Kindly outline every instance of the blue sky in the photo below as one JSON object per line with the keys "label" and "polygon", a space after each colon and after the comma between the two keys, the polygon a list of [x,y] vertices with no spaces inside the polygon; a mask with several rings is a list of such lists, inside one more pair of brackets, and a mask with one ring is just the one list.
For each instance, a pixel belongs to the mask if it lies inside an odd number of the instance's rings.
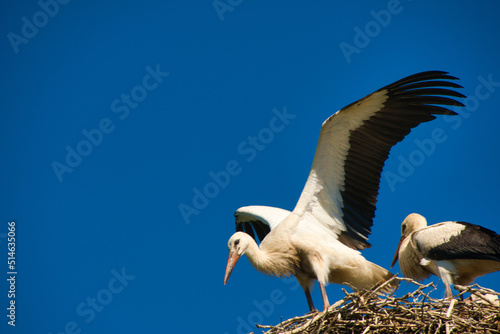
{"label": "blue sky", "polygon": [[[401,220],[411,212],[421,213],[432,223],[448,220],[466,220],[500,232],[500,224],[495,213],[498,206],[500,130],[499,4],[494,1],[459,3],[452,1],[365,1],[354,5],[334,2],[220,0],[203,2],[159,1],[87,2],[43,0],[26,2],[4,1],[0,24],[1,45],[0,108],[0,264],[0,332],[5,333],[86,333],[189,332],[238,333],[253,330],[255,321],[268,324],[308,312],[305,296],[294,281],[267,277],[253,269],[246,258],[241,259],[225,287],[223,277],[228,253],[226,243],[234,230],[233,212],[240,206],[258,204],[293,209],[307,177],[322,122],[338,109],[404,76],[426,70],[445,70],[460,78],[467,105],[455,118],[441,118],[420,126],[393,149],[384,169],[371,241],[373,247],[363,252],[366,258],[388,269],[398,241]],[[7,325],[7,222],[16,221],[16,327]],[[478,279],[479,284],[499,290],[500,272]],[[327,286],[330,302],[343,297],[341,286]],[[312,296],[317,306],[322,306],[318,288]],[[440,282],[436,297],[444,295]],[[180,208],[192,208],[183,215]]]}

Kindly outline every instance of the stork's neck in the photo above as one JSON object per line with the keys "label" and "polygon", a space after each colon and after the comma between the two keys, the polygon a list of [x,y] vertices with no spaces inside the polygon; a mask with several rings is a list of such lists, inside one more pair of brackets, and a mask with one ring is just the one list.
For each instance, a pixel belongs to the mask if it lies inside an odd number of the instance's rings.
{"label": "stork's neck", "polygon": [[262,251],[258,246],[256,242],[252,239],[252,240],[249,244],[248,248],[246,249],[245,254],[254,268],[262,272],[267,273],[266,267],[268,266],[269,258],[266,252]]}
{"label": "stork's neck", "polygon": [[245,253],[254,268],[265,274],[275,276],[288,276],[293,274],[298,262],[298,258],[285,252],[269,252],[258,247],[254,239],[249,245]]}

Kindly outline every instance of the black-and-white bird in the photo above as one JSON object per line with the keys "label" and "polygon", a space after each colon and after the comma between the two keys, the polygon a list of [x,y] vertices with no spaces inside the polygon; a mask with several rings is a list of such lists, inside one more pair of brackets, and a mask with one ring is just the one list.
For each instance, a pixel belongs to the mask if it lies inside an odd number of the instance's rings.
{"label": "black-and-white bird", "polygon": [[399,260],[399,265],[404,276],[419,280],[427,279],[431,274],[440,277],[445,286],[447,297],[452,297],[451,284],[470,285],[477,277],[500,270],[500,235],[486,228],[465,222],[453,221],[444,222],[428,226],[425,218],[419,214],[413,213],[405,218],[401,226],[401,239],[398,245],[391,267]]}
{"label": "black-and-white bird", "polygon": [[[310,310],[315,310],[309,290],[316,279],[319,283],[325,309],[330,305],[324,287],[328,282],[348,285],[357,290],[369,288],[393,276],[387,270],[366,260],[358,251],[371,246],[368,241],[374,216],[382,168],[392,146],[399,142],[418,124],[436,119],[434,115],[457,115],[446,106],[464,106],[454,98],[465,97],[453,89],[462,87],[454,82],[455,78],[442,71],[428,71],[409,76],[382,88],[367,96],[341,109],[323,123],[310,173],[296,206],[292,212],[272,207],[252,206],[238,209],[235,214],[237,231],[228,241],[229,254],[224,281],[226,283],[240,256],[245,254],[256,269],[268,275],[282,276],[295,275],[305,292]],[[259,247],[256,242],[254,230],[261,242]]]}

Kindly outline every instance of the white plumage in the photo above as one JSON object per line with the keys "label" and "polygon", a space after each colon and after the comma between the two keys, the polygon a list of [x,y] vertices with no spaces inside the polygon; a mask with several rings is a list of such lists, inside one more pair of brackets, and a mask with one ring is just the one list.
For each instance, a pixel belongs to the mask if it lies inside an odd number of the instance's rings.
{"label": "white plumage", "polygon": [[[404,138],[418,124],[435,119],[434,114],[456,115],[445,106],[463,106],[452,97],[463,97],[463,95],[449,88],[460,88],[446,72],[430,71],[412,75],[382,88],[360,100],[345,107],[330,117],[323,123],[312,166],[304,188],[293,211],[261,206],[242,207],[235,212],[237,231],[229,240],[228,245],[230,252],[224,282],[226,283],[239,257],[245,253],[253,266],[263,273],[279,276],[295,275],[305,292],[310,309],[314,310],[310,289],[314,280],[318,280],[325,308],[330,306],[324,286],[329,282],[348,285],[357,290],[366,289],[393,276],[387,270],[366,260],[358,251],[371,246],[367,240],[371,231],[382,168],[392,146]],[[256,242],[257,236],[261,241],[260,248]]]}
{"label": "white plumage", "polygon": [[414,213],[407,216],[401,226],[401,238],[391,266],[392,269],[398,258],[403,275],[419,280],[423,280],[431,275],[435,275],[441,278],[445,286],[447,297],[452,297],[451,284],[467,285],[472,283],[477,277],[500,270],[500,235],[490,230],[480,226],[463,222],[450,221],[428,226],[425,218],[418,214]]}

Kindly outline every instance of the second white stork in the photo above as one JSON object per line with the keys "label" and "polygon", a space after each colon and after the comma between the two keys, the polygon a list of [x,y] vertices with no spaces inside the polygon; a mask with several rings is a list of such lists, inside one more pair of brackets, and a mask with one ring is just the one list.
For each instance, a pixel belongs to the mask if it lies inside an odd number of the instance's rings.
{"label": "second white stork", "polygon": [[[325,310],[329,305],[325,287],[328,282],[348,285],[357,290],[369,288],[393,276],[387,270],[366,260],[358,251],[371,246],[368,241],[374,215],[382,169],[391,147],[404,138],[418,124],[436,119],[434,115],[457,115],[446,106],[464,106],[454,97],[465,97],[453,89],[462,87],[452,81],[457,79],[442,71],[429,71],[412,75],[380,89],[338,111],[323,123],[310,173],[297,204],[292,212],[272,207],[255,206],[240,208],[235,212],[237,231],[228,241],[229,254],[224,281],[225,285],[240,256],[245,254],[256,269],[268,275],[281,276],[295,275],[305,292],[310,310],[315,310],[309,290],[316,279],[319,283]],[[254,230],[261,242],[259,247],[256,242]]]}
{"label": "second white stork", "polygon": [[419,214],[413,213],[405,218],[401,226],[401,239],[398,245],[391,267],[392,268],[398,260],[403,275],[420,281],[427,278],[431,275],[436,275],[443,281],[447,297],[452,298],[451,284],[470,285],[476,278],[495,271],[500,271],[500,235],[486,228],[465,222],[453,221],[444,222],[428,226],[425,218]]}

